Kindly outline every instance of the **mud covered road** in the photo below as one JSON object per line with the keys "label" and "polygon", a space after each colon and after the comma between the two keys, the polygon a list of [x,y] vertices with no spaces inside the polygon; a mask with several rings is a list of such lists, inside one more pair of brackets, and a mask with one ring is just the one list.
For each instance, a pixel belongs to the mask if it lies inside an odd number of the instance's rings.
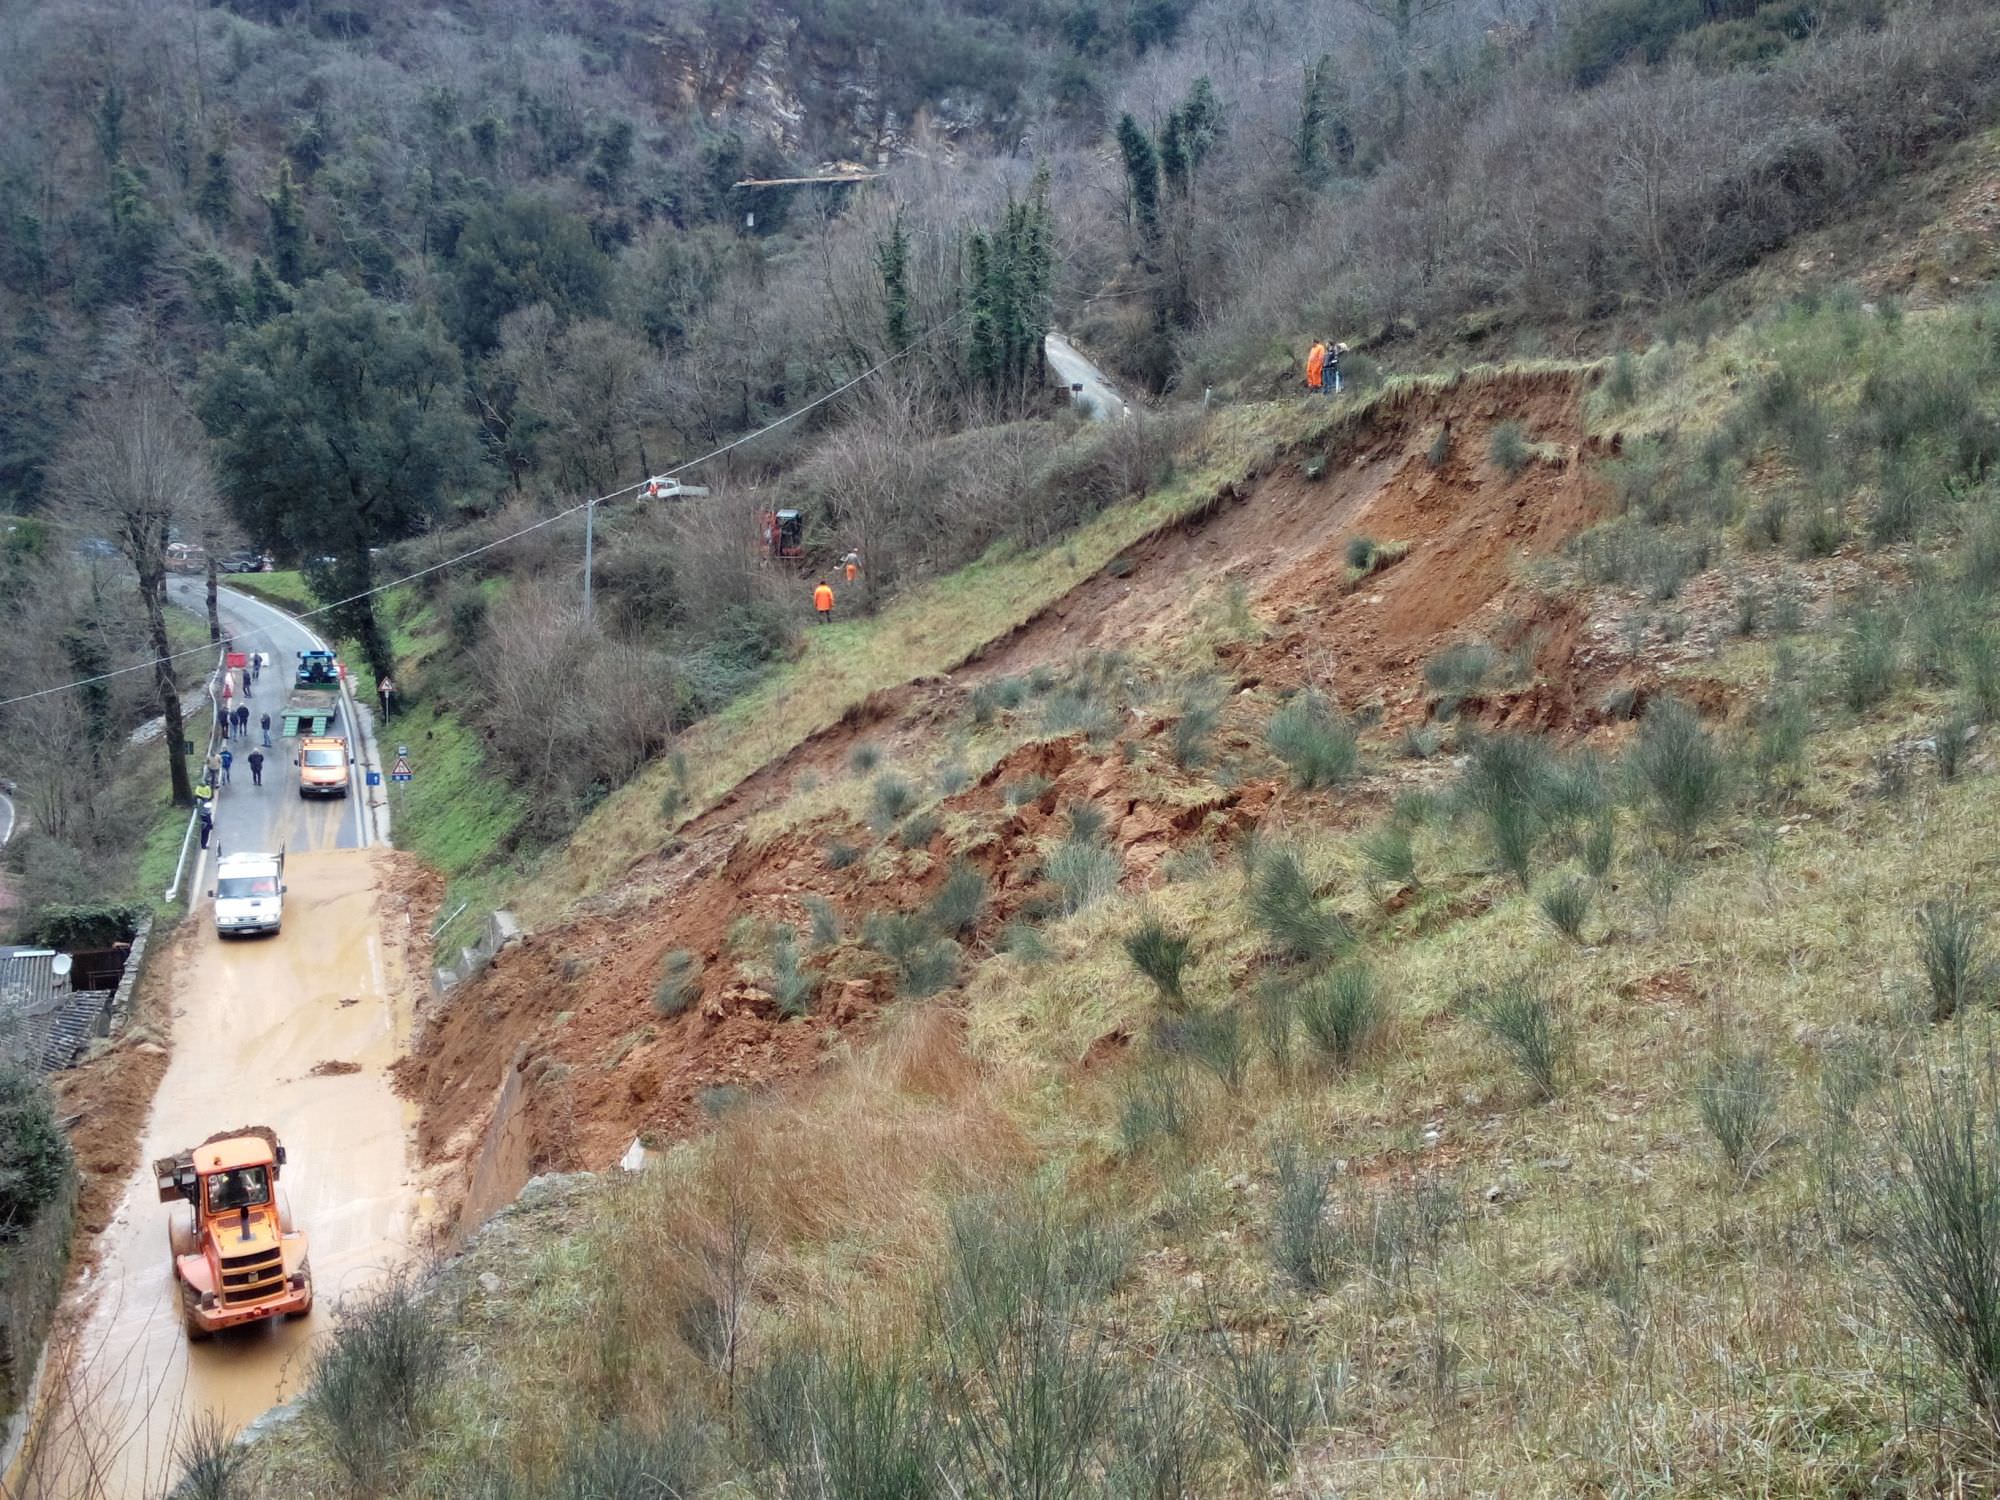
{"label": "mud covered road", "polygon": [[[391,1091],[388,1072],[408,1031],[409,992],[398,923],[384,924],[380,892],[392,855],[379,849],[294,854],[288,863],[285,923],[277,938],[223,941],[214,934],[204,902],[174,944],[174,1048],[115,1218],[98,1245],[99,1260],[79,1291],[91,1312],[48,1371],[46,1419],[33,1468],[14,1493],[29,1497],[133,1497],[164,1492],[176,1436],[189,1420],[212,1411],[233,1429],[297,1392],[311,1340],[329,1327],[335,1302],[367,1286],[395,1264],[421,1213],[409,1152],[411,1109]],[[159,1203],[147,1163],[223,1129],[250,1124],[274,1125],[290,1152],[282,1187],[308,1236],[317,1297],[312,1316],[295,1323],[254,1324],[193,1346],[183,1336],[167,1248],[168,1207]]]}

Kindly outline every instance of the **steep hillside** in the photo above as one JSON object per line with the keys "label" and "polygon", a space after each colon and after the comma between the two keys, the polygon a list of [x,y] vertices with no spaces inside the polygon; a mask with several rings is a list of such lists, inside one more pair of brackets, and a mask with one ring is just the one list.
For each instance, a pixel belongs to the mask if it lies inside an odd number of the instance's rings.
{"label": "steep hillside", "polygon": [[[1581,369],[1473,371],[1265,419],[1291,435],[1161,517],[986,646],[797,742],[521,945],[437,1014],[409,1078],[440,1180],[612,1165],[635,1134],[654,1151],[643,1175],[538,1182],[419,1303],[460,1354],[413,1386],[424,1440],[371,1470],[412,1491],[464,1481],[449,1436],[463,1420],[506,1437],[479,1465],[520,1476],[669,1471],[686,1484],[802,1495],[916,1454],[915,1493],[1015,1493],[1044,1439],[1068,1445],[1053,1493],[1250,1495],[1346,1486],[1359,1466],[1375,1493],[1914,1491],[1987,1474],[1980,1355],[1933,1315],[1987,1284],[1973,1266],[1923,1272],[1988,1159],[1990,990],[1993,681],[1994,308],[1909,312],[1844,294],[1801,302],[1714,340]],[[272,1485],[324,1475],[345,1417],[309,1399],[303,1424],[255,1460]],[[619,1416],[619,1440],[570,1431],[552,1409]],[[1049,1382],[1048,1406],[1015,1406],[1016,1380]]]}

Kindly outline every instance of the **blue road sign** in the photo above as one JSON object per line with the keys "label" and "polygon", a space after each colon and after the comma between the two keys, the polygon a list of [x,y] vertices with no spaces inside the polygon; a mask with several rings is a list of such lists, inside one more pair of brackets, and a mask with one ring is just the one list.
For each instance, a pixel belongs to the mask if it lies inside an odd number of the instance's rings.
{"label": "blue road sign", "polygon": [[370,769],[366,773],[366,784],[371,787],[379,786],[382,780],[380,770]]}

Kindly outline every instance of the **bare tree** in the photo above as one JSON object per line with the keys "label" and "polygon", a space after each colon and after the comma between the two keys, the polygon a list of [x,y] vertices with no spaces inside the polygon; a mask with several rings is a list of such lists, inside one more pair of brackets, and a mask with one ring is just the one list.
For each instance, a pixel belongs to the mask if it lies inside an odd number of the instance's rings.
{"label": "bare tree", "polygon": [[198,426],[182,401],[161,376],[139,368],[88,404],[79,418],[57,467],[58,486],[79,524],[105,532],[134,567],[155,660],[154,673],[174,800],[182,805],[192,802],[192,789],[183,752],[184,732],[179,687],[166,628],[166,547],[177,522],[200,515],[214,503],[215,490]]}

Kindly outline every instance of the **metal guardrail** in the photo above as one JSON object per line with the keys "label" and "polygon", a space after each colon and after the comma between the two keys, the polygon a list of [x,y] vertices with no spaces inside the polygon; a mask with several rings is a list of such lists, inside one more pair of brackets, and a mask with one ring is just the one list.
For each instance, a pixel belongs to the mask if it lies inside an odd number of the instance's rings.
{"label": "metal guardrail", "polygon": [[[170,903],[178,899],[199,817],[199,807],[190,812],[173,878],[162,899]],[[220,713],[216,684],[220,676],[227,668],[227,653],[225,649],[218,652],[216,670],[209,676],[207,688],[211,704],[209,750],[213,752],[216,742],[216,723]]]}

